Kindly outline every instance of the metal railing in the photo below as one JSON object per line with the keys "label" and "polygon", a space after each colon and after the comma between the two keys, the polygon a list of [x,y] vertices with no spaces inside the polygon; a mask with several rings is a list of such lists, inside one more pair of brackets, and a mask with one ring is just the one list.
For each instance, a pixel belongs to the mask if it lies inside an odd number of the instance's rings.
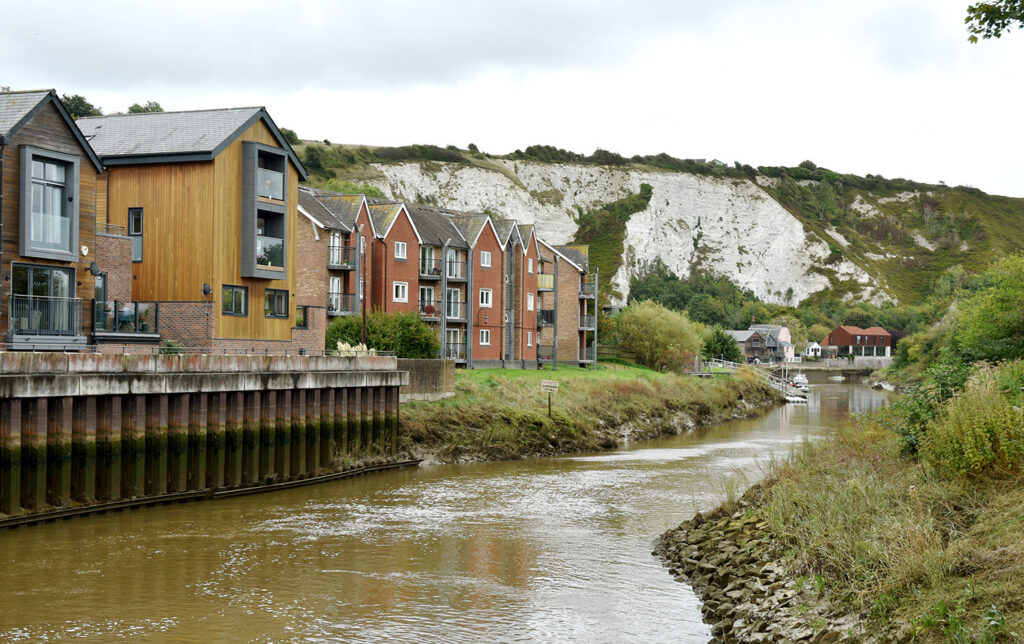
{"label": "metal railing", "polygon": [[555,322],[555,309],[539,309],[537,313],[537,324],[539,328],[554,326]]}
{"label": "metal railing", "polygon": [[455,259],[449,259],[445,261],[445,272],[448,279],[466,279],[466,261]]}
{"label": "metal railing", "polygon": [[581,297],[596,297],[596,283],[583,283],[580,285],[580,289],[579,293]]}
{"label": "metal railing", "polygon": [[448,319],[462,319],[464,316],[464,303],[460,301],[452,301],[450,300],[445,302],[445,314]]}
{"label": "metal railing", "polygon": [[579,329],[592,329],[596,327],[596,315],[590,314],[592,315],[581,315],[579,318]]}
{"label": "metal railing", "polygon": [[421,257],[419,263],[419,274],[421,278],[440,279],[442,273],[441,260],[437,258],[426,259]]}
{"label": "metal railing", "polygon": [[337,268],[350,269],[355,267],[355,247],[348,246],[330,245],[329,247],[328,268]]}
{"label": "metal railing", "polygon": [[81,298],[50,297],[12,294],[9,299],[8,324],[10,334],[63,335],[81,335]]}
{"label": "metal railing", "polygon": [[356,303],[355,294],[336,292],[329,292],[327,300],[327,311],[328,315],[334,315],[353,314],[356,310]]}
{"label": "metal railing", "polygon": [[257,196],[278,200],[284,200],[284,175],[280,172],[275,171],[264,168],[257,168]]}
{"label": "metal railing", "polygon": [[93,300],[93,328],[95,332],[126,333],[155,334],[159,333],[159,302],[110,301]]}
{"label": "metal railing", "polygon": [[554,356],[554,344],[537,344],[537,359],[543,361],[552,361]]}
{"label": "metal railing", "polygon": [[537,275],[537,286],[539,290],[554,290],[555,278],[554,274],[542,273]]}
{"label": "metal railing", "polygon": [[451,344],[446,344],[444,352],[444,357],[448,359],[462,360],[466,360],[466,343]]}
{"label": "metal railing", "polygon": [[579,360],[582,362],[594,362],[596,358],[596,347],[593,345],[586,346],[580,347],[579,352]]}
{"label": "metal railing", "polygon": [[106,223],[101,223],[97,222],[95,230],[96,234],[102,234],[122,236],[127,236],[127,230],[126,226]]}
{"label": "metal railing", "polygon": [[767,370],[751,364],[743,364],[717,359],[703,361],[699,361],[698,366],[702,372],[711,372],[716,370],[722,372],[732,373],[741,368],[745,368],[749,369],[771,388],[783,394],[788,395],[793,393],[792,388],[785,380],[774,375]]}
{"label": "metal railing", "polygon": [[419,300],[418,307],[419,312],[422,318],[431,319],[439,319],[441,314],[443,303],[439,300]]}

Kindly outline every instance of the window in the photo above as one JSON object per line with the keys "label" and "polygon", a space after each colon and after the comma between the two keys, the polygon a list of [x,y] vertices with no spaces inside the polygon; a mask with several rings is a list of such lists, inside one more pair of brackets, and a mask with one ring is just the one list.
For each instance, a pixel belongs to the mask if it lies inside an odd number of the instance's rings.
{"label": "window", "polygon": [[276,318],[288,318],[288,298],[289,294],[287,290],[267,289],[265,292],[265,317]]}
{"label": "window", "polygon": [[528,330],[527,335],[527,346],[532,348],[533,344],[533,332]]}
{"label": "window", "polygon": [[302,329],[308,329],[308,305],[299,305],[296,307],[295,328]]}
{"label": "window", "polygon": [[365,254],[366,246],[366,240],[365,236],[360,236],[359,249],[360,247],[360,255]]}
{"label": "window", "polygon": [[527,311],[534,311],[534,293],[527,293]]}
{"label": "window", "polygon": [[482,346],[490,346],[491,332],[489,329],[480,329],[480,337],[479,344]]}
{"label": "window", "polygon": [[453,249],[449,249],[447,252],[446,261],[446,273],[448,278],[462,279],[463,275],[461,263],[458,258],[457,252]]}
{"label": "window", "polygon": [[534,269],[533,262],[533,258],[528,258],[528,273],[532,274]]}
{"label": "window", "polygon": [[74,261],[78,256],[77,248],[78,236],[78,201],[77,194],[79,171],[78,157],[39,149],[24,145],[21,149],[21,202],[19,236],[19,250],[21,255],[63,261]]}
{"label": "window", "polygon": [[463,318],[462,312],[459,289],[450,289],[452,288],[446,290],[446,317],[451,318]]}
{"label": "window", "polygon": [[394,255],[395,259],[400,260],[407,260],[407,243],[400,241],[396,241],[394,245]]}
{"label": "window", "polygon": [[393,282],[393,302],[408,302],[408,286],[407,282],[397,282]]}
{"label": "window", "polygon": [[336,313],[342,311],[342,286],[340,277],[332,276],[329,280],[328,307],[328,312]]}
{"label": "window", "polygon": [[80,333],[81,302],[74,295],[74,272],[70,269],[33,265],[14,264],[12,268],[12,288],[9,306],[9,327],[12,333],[75,335]]}
{"label": "window", "polygon": [[487,251],[481,251],[480,258],[480,266],[483,268],[491,268],[491,252]]}
{"label": "window", "polygon": [[247,287],[227,285],[223,285],[222,290],[222,312],[224,315],[241,316],[246,316],[248,313],[247,309],[248,291]]}
{"label": "window", "polygon": [[482,308],[488,308],[492,307],[492,289],[486,288],[481,288],[479,294],[479,306]]}
{"label": "window", "polygon": [[143,208],[128,208],[128,234],[132,239],[132,262],[143,262]]}

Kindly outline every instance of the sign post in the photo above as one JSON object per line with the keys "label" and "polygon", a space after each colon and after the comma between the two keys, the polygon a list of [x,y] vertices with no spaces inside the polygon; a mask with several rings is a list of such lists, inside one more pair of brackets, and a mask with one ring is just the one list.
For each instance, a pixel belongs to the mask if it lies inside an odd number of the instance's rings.
{"label": "sign post", "polygon": [[543,391],[547,392],[548,396],[548,405],[549,419],[552,416],[551,411],[551,393],[558,390],[558,380],[542,380],[541,383]]}

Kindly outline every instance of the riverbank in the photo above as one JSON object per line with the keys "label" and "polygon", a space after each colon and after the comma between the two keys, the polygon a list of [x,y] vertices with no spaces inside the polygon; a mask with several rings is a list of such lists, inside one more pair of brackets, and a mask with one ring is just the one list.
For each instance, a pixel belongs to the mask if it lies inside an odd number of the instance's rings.
{"label": "riverbank", "polygon": [[[678,579],[689,581],[703,602],[703,614],[718,641],[775,641],[785,638],[797,641],[1020,641],[1024,633],[1024,484],[1014,441],[1020,441],[1019,399],[999,402],[984,374],[932,422],[921,458],[903,457],[898,434],[892,431],[892,410],[860,418],[828,440],[805,444],[785,462],[775,464],[765,481],[748,491],[738,502],[686,522],[662,535],[655,550]],[[956,456],[970,453],[971,444],[946,453],[941,448],[960,417],[984,428],[987,414],[1002,414],[1004,434],[989,451],[991,460],[956,474],[949,469]]]}
{"label": "riverbank", "polygon": [[[705,379],[620,366],[598,370],[562,366],[556,371],[468,370],[457,372],[456,395],[441,402],[405,404],[400,417],[400,448],[417,457],[436,462],[498,460],[614,448],[624,442],[691,430],[730,419],[754,416],[781,402],[778,396],[751,374]],[[552,404],[549,418],[547,394],[541,389],[541,380],[557,380],[560,388],[551,396]]]}

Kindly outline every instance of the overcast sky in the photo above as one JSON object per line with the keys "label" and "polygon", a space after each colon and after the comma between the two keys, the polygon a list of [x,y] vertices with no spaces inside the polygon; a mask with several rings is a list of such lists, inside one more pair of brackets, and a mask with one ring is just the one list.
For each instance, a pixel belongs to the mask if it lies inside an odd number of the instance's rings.
{"label": "overcast sky", "polygon": [[991,193],[1024,196],[1024,31],[969,45],[963,20],[969,0],[861,0],[853,3],[818,0],[636,0],[622,1],[588,0],[376,0],[361,2],[229,2],[178,0],[172,3],[94,1],[43,5],[35,2],[0,0],[5,26],[0,45],[0,84],[16,89],[55,88],[60,94],[81,94],[107,112],[125,110],[130,103],[157,100],[167,111],[265,104],[276,122],[306,138],[377,145],[476,143],[482,150],[501,154],[539,142],[590,154],[597,146],[627,155],[659,153],[765,165],[794,165],[805,159],[839,171],[975,186]]}

